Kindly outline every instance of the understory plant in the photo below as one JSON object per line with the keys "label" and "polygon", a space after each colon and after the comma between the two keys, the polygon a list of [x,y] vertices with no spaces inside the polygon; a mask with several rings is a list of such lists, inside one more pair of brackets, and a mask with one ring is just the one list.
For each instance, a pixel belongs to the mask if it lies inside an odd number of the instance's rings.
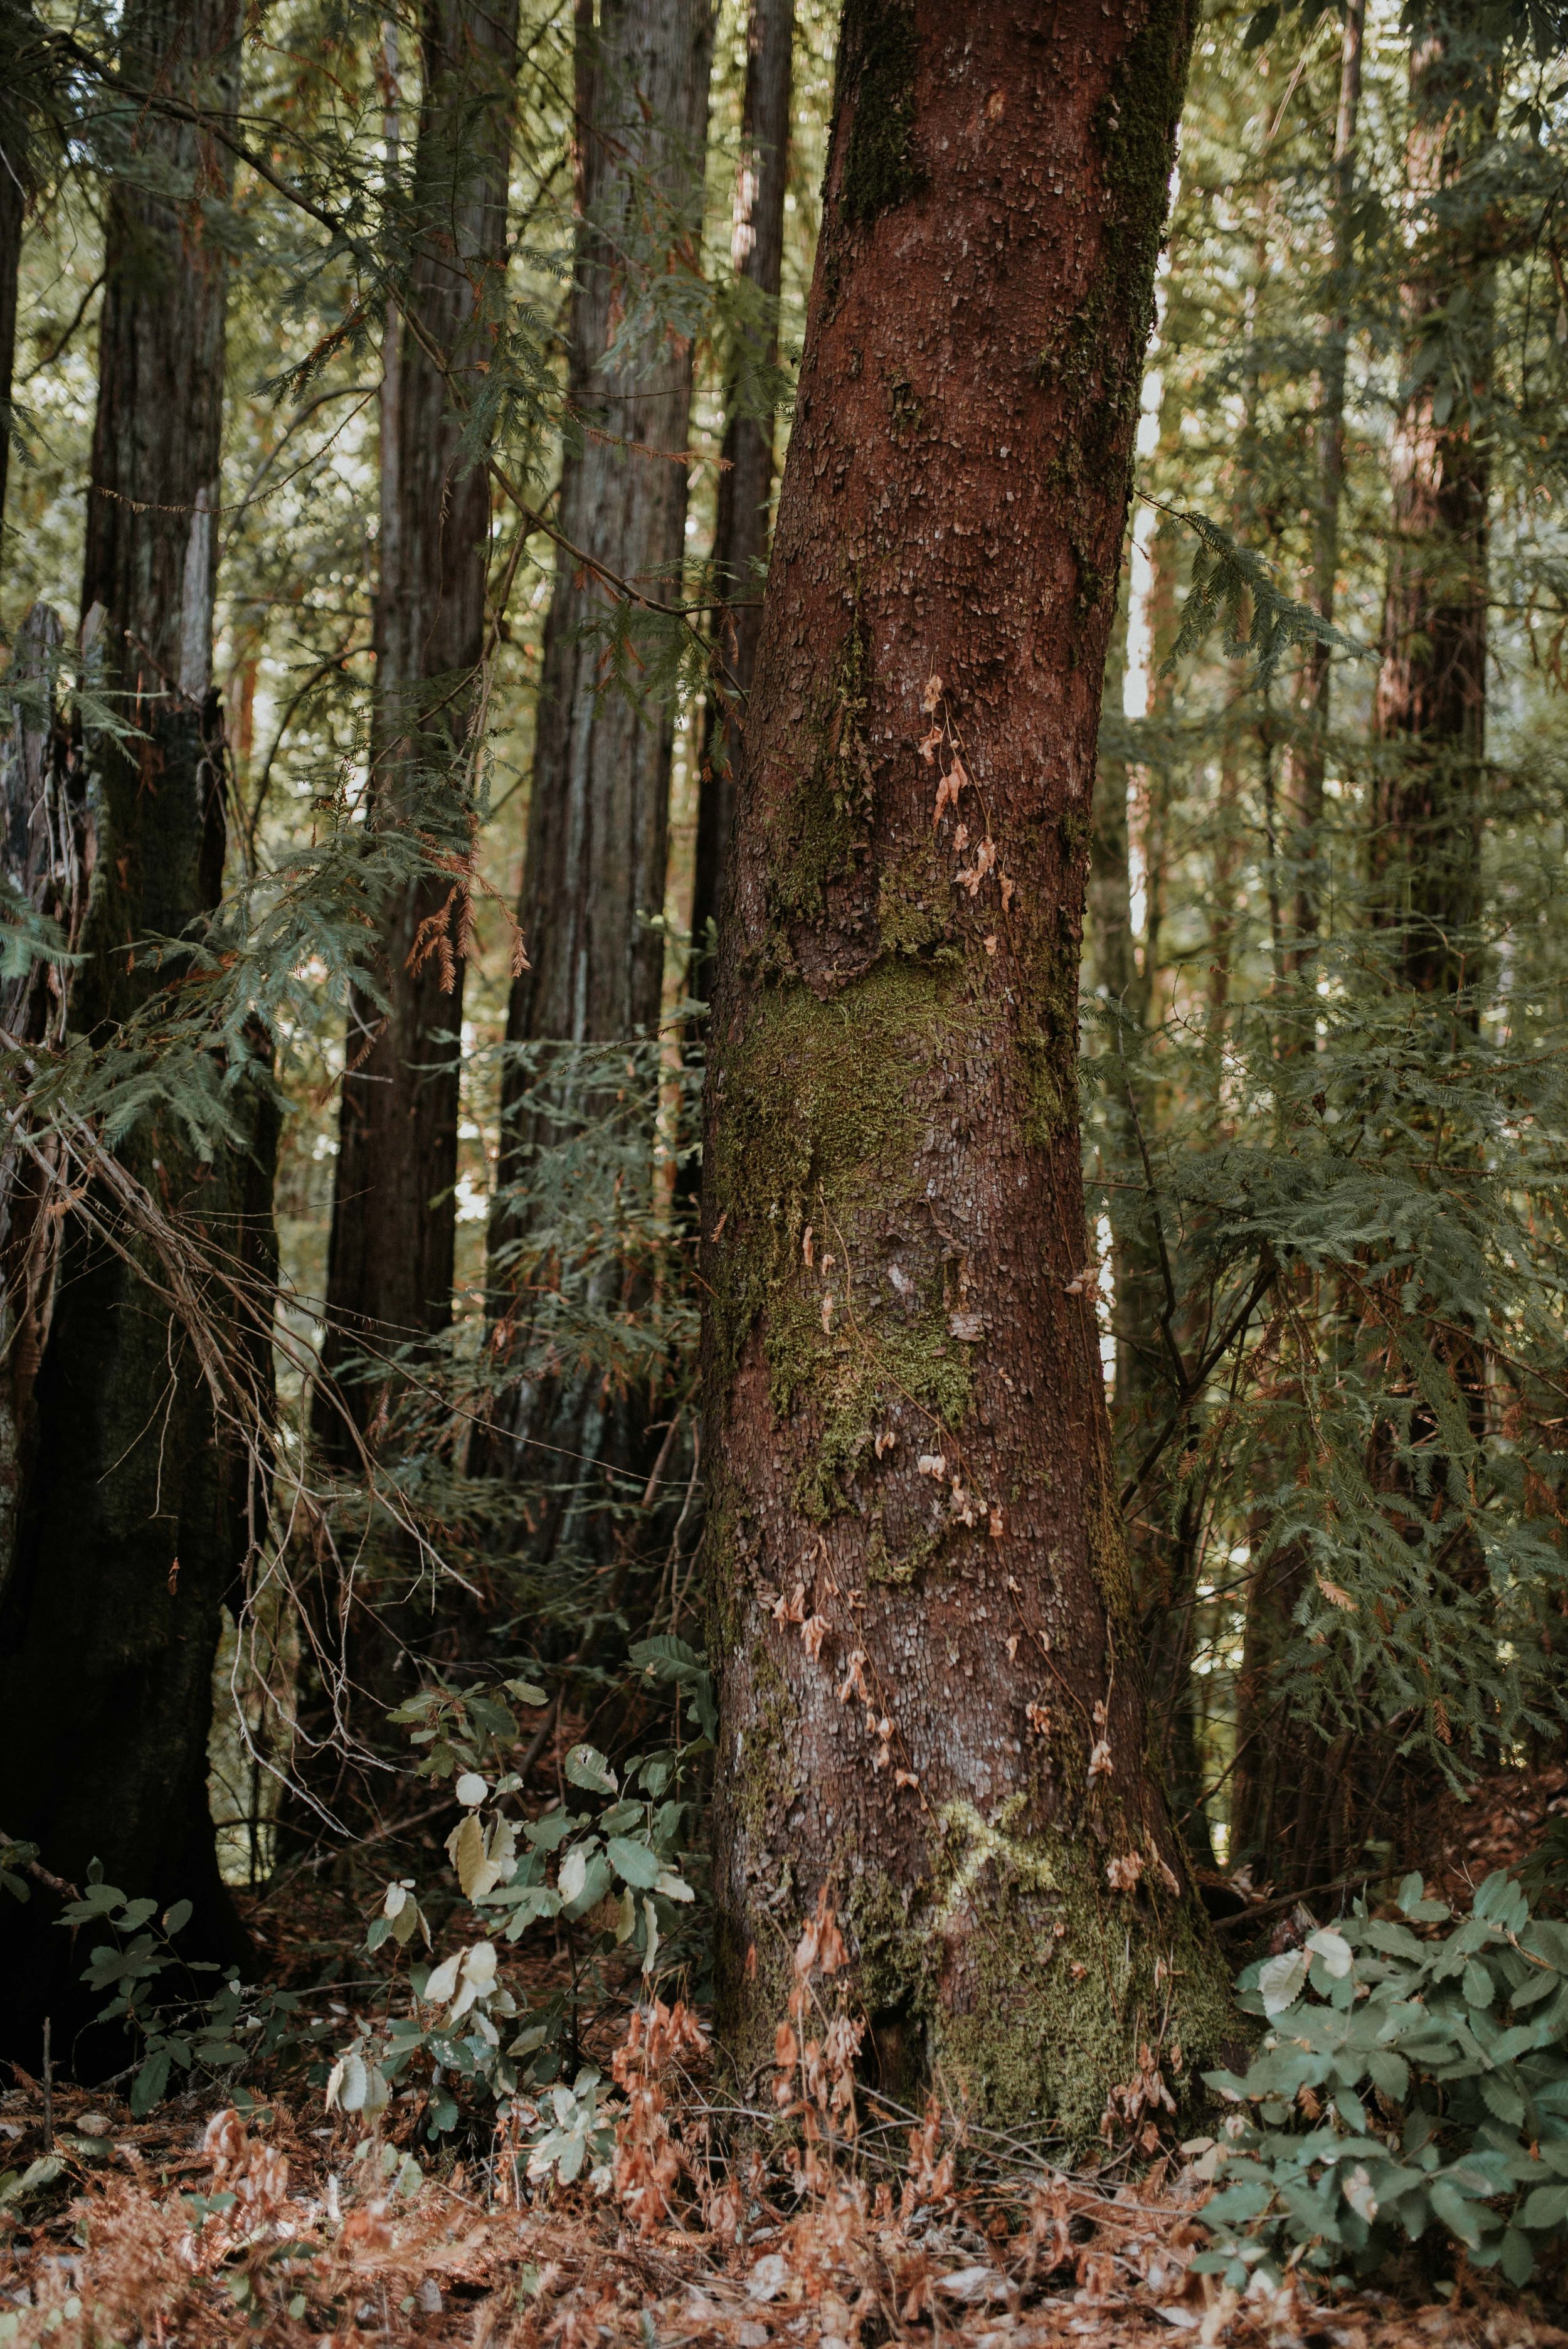
{"label": "understory plant", "polygon": [[1568,2228],[1568,1924],[1533,1915],[1520,1884],[1501,1872],[1488,1877],[1462,1920],[1412,1872],[1399,1887],[1398,1917],[1372,1917],[1363,1900],[1347,1918],[1312,1932],[1301,1947],[1249,1965],[1237,1980],[1243,2007],[1265,2022],[1261,2049],[1244,2076],[1220,2070],[1203,2077],[1233,2108],[1212,2158],[1218,2189],[1202,2212],[1214,2241],[1193,2263],[1240,2289],[1258,2271],[1272,2282],[1297,2268],[1329,2278],[1370,2273],[1403,2245],[1438,2237],[1460,2244],[1473,2267],[1497,2267],[1516,2285],[1531,2277],[1541,2248]]}
{"label": "understory plant", "polygon": [[[615,1764],[593,1744],[580,1742],[564,1756],[563,1777],[586,1803],[558,1802],[531,1819],[504,1808],[522,1781],[498,1764],[516,1738],[516,1719],[499,1693],[429,1688],[407,1701],[392,1718],[412,1728],[425,1775],[449,1779],[462,1815],[445,1845],[463,1906],[480,1931],[435,1961],[409,1964],[407,2010],[396,2013],[393,1982],[379,2018],[359,2017],[352,2043],[340,2049],[326,2085],[327,2105],[375,2122],[397,2094],[423,2097],[422,2128],[432,2140],[459,2127],[466,2107],[480,2105],[526,2148],[531,2177],[573,2178],[603,2165],[614,2144],[600,2071],[580,2059],[579,2023],[605,1961],[620,1951],[638,1964],[645,1990],[688,1961],[679,1921],[697,1896],[686,1874],[695,1766],[710,1749],[716,1716],[705,1660],[678,1638],[666,1634],[633,1645],[630,1661],[638,1678],[676,1689],[676,1741]],[[573,1983],[521,2010],[503,1971],[501,1943],[514,1943],[541,1920],[583,1931],[572,1940]],[[366,1938],[369,1952],[433,1944],[430,1925],[414,1880],[390,1881]],[[521,1706],[544,1705],[543,1689],[512,1678],[504,1690]],[[682,1712],[699,1734],[682,1738]]]}

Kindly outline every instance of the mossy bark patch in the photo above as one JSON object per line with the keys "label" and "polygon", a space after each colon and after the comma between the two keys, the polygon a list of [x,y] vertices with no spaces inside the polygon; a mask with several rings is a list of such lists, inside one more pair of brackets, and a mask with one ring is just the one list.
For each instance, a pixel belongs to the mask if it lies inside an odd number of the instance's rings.
{"label": "mossy bark patch", "polygon": [[840,217],[846,222],[863,226],[925,190],[929,176],[915,150],[916,78],[920,50],[912,0],[846,0],[841,30],[840,104],[847,94],[853,108],[839,192]]}

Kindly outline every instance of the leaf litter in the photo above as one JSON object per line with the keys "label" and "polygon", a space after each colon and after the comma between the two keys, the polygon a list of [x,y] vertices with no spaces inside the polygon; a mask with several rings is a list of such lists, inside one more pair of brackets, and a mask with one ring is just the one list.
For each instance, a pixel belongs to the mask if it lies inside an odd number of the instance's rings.
{"label": "leaf litter", "polygon": [[845,1946],[825,1896],[799,1943],[770,2083],[748,2104],[721,2084],[704,2020],[681,2001],[636,2006],[609,2064],[619,2100],[604,2111],[614,2154],[568,2185],[530,2165],[504,2110],[489,2143],[444,2168],[423,2164],[412,2146],[417,2116],[395,2106],[367,2135],[356,2118],[283,2099],[201,2114],[189,2096],[139,2122],[105,2089],[56,2093],[53,2150],[42,2149],[42,2091],[26,2076],[0,2103],[0,2127],[32,2189],[0,2186],[0,2348],[161,2349],[245,2343],[348,2349],[377,2342],[550,2349],[723,2343],[743,2349],[870,2349],[891,2340],[1002,2349],[1058,2342],[1085,2349],[1183,2335],[1210,2349],[1568,2349],[1553,2299],[1505,2292],[1451,2257],[1449,2275],[1389,2279],[1390,2289],[1327,2295],[1295,2276],[1239,2294],[1191,2267],[1207,2240],[1208,2138],[1166,2145],[1147,2126],[1170,2100],[1144,2078],[1123,2095],[1125,2141],[1097,2168],[1070,2172],[930,2101],[918,2115],[868,2088],[857,2074],[865,2026],[844,1996]]}

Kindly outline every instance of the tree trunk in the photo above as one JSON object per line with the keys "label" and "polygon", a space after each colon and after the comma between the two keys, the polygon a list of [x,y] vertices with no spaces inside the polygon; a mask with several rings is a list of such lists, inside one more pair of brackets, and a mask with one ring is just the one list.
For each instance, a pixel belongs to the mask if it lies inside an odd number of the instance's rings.
{"label": "tree trunk", "polygon": [[20,263],[24,223],[25,195],[16,163],[8,152],[9,141],[0,141],[0,525],[4,519],[12,425],[12,394]]}
{"label": "tree trunk", "polygon": [[691,931],[696,954],[707,951],[710,926],[717,924],[721,884],[733,823],[735,730],[740,725],[750,691],[761,625],[762,570],[768,549],[774,468],[774,424],[769,378],[777,361],[792,72],[794,0],[752,0],[731,250],[737,274],[758,296],[756,311],[743,314],[738,353],[729,385],[729,412],[722,452],[713,560],[720,594],[738,599],[717,615],[715,632],[717,671],[707,700],[698,802]]}
{"label": "tree trunk", "polygon": [[616,605],[618,580],[654,605],[677,603],[686,509],[692,347],[653,305],[659,281],[696,266],[713,28],[710,0],[605,0],[598,29],[578,14],[582,208],[571,318],[569,402],[575,427],[558,499],[562,547],[547,625],[521,918],[533,963],[512,985],[508,1040],[583,1043],[626,1038],[657,1026],[665,945],[655,922],[664,906],[673,710],[669,698],[638,694],[634,665],[624,690],[607,681],[603,632],[607,622],[639,619],[635,604]]}
{"label": "tree trunk", "polygon": [[[329,1251],[325,1368],[340,1373],[366,1353],[372,1361],[343,1378],[343,1395],[362,1427],[375,1411],[387,1353],[449,1324],[454,1266],[460,1036],[468,915],[466,861],[471,853],[478,676],[484,652],[490,483],[483,460],[462,447],[464,411],[480,384],[503,289],[517,28],[517,0],[431,0],[423,16],[423,88],[414,189],[422,227],[402,320],[389,320],[382,406],[380,573],[377,602],[373,791],[377,822],[418,829],[455,863],[452,873],[426,873],[397,891],[386,914],[379,951],[389,1013],[358,995],[349,1021]],[[341,1452],[345,1433],[332,1406],[317,1412],[318,1433]]]}
{"label": "tree trunk", "polygon": [[[490,1231],[492,1292],[502,1307],[517,1282],[512,1252],[526,1240],[529,1215],[516,1201],[535,1155],[600,1115],[618,1121],[624,1070],[605,1091],[599,1045],[656,1034],[661,1007],[673,698],[638,680],[648,663],[669,653],[671,619],[650,606],[677,605],[685,541],[693,349],[667,306],[697,266],[713,27],[711,0],[603,0],[597,30],[586,4],[577,13],[580,220],[568,355],[571,430],[557,507],[562,540],[546,629],[520,922],[533,962],[511,991],[507,1043],[543,1050],[512,1057],[503,1082],[500,1196]],[[602,1463],[632,1458],[637,1433],[617,1426],[602,1369],[531,1382],[496,1406],[506,1430],[491,1454],[507,1473],[522,1473],[531,1446],[557,1491],[531,1547],[552,1550],[562,1525],[586,1515],[599,1529]],[[514,1338],[491,1356],[503,1377],[531,1340],[525,1312],[497,1325]],[[640,1081],[632,1112],[634,1160],[645,1122]],[[605,632],[628,634],[607,658]]]}
{"label": "tree trunk", "polygon": [[[1491,270],[1480,198],[1473,210],[1456,191],[1494,113],[1486,74],[1477,76],[1475,19],[1454,11],[1411,43],[1408,187],[1428,215],[1418,222],[1403,302],[1408,379],[1434,314],[1447,312],[1462,288],[1470,295],[1464,363],[1416,384],[1398,425],[1392,455],[1393,521],[1375,723],[1377,760],[1369,856],[1373,920],[1392,932],[1392,976],[1413,988],[1442,996],[1464,984],[1475,916],[1485,703],[1488,473],[1484,414],[1491,365]],[[1240,1760],[1234,1775],[1233,1857],[1253,1857],[1282,1891],[1323,1882],[1355,1866],[1369,1837],[1388,1839],[1398,1865],[1420,1865],[1443,1790],[1439,1774],[1424,1754],[1399,1755],[1397,1733],[1370,1729],[1326,1743],[1311,1721],[1276,1692],[1310,1564],[1296,1548],[1253,1562],[1237,1702]],[[1485,1373],[1472,1349],[1436,1330],[1432,1348],[1478,1409]],[[1383,1475],[1392,1518],[1415,1503],[1400,1470]]]}
{"label": "tree trunk", "polygon": [[[55,668],[64,635],[53,607],[39,603],[27,613],[14,656],[13,682],[45,693],[46,709],[13,698],[9,751],[3,769],[5,872],[15,889],[74,948],[86,905],[90,848],[81,765],[55,711]],[[0,1155],[0,1588],[15,1564],[21,1498],[36,1442],[34,1390],[53,1308],[61,1217],[50,1211],[62,1165],[57,1135],[27,1121],[26,1133],[9,1126]],[[67,976],[63,964],[41,956],[25,973],[0,986],[0,1043],[25,1088],[23,1056],[29,1048],[57,1048],[66,1030]]]}
{"label": "tree trunk", "polygon": [[[141,1244],[128,1235],[129,1261],[70,1219],[36,1392],[37,1453],[26,1495],[16,1562],[0,1599],[0,1708],[7,1725],[0,1777],[0,1824],[36,1843],[55,1874],[81,1882],[93,1858],[129,1893],[196,1904],[183,1945],[191,1955],[242,1961],[249,1947],[218,1874],[206,1788],[211,1677],[222,1614],[264,1506],[245,1447],[218,1424],[188,1330],[156,1291]],[[228,160],[219,142],[147,114],[110,194],[83,597],[85,627],[141,738],[88,740],[98,851],[69,1009],[72,1028],[105,1040],[167,980],[169,962],[141,942],[197,934],[221,893],[224,841],[222,727],[210,676],[214,548],[222,402],[226,273],[222,239],[208,234],[197,190],[222,202]],[[263,1085],[230,1070],[230,1100],[246,1138],[201,1160],[178,1117],[161,1106],[143,1115],[118,1155],[194,1247],[221,1251],[263,1284],[273,1274],[271,1195],[276,1118]],[[237,103],[240,16],[233,0],[137,0],[121,23],[127,80],[232,114]],[[52,1919],[57,1903],[37,1892],[26,1909],[5,1909],[5,2050],[36,2066],[42,2017],[52,2012],[60,2054],[98,2000],[85,2000]],[[221,1343],[253,1348],[255,1380],[271,1377],[265,1340],[224,1328]]]}
{"label": "tree trunk", "polygon": [[970,14],[851,0],[842,31],[824,222],[745,751],[713,1018],[704,1214],[713,1641],[722,1687],[716,1865],[721,2025],[739,2073],[769,2060],[802,1920],[821,1892],[848,1921],[852,1989],[872,2017],[884,2076],[935,2073],[975,2110],[1088,2136],[1145,2042],[1177,2073],[1225,2033],[1227,2007],[1179,1838],[1146,1762],[1144,1703],[1092,1306],[1077,1279],[1087,1258],[1077,1108],[1077,980],[1098,716],[1155,263],[1191,26],[1184,0],[1109,15],[1083,1]]}
{"label": "tree trunk", "polygon": [[1476,88],[1472,12],[1460,10],[1419,35],[1411,46],[1408,184],[1429,215],[1419,226],[1403,299],[1408,378],[1436,319],[1466,295],[1460,351],[1442,371],[1423,374],[1405,403],[1393,446],[1393,516],[1375,730],[1379,749],[1371,852],[1374,919],[1398,932],[1396,968],[1404,983],[1426,992],[1450,992],[1476,977],[1468,930],[1479,910],[1479,842],[1485,719],[1490,461],[1485,410],[1491,384],[1494,265],[1483,200],[1455,195],[1495,117],[1495,96]]}
{"label": "tree trunk", "polygon": [[[1320,375],[1316,458],[1317,476],[1313,545],[1313,605],[1324,620],[1333,623],[1336,605],[1345,467],[1345,419],[1363,44],[1366,0],[1347,0],[1341,45],[1341,71],[1332,166],[1333,301]],[[1320,870],[1332,677],[1329,647],[1316,640],[1307,655],[1304,698],[1307,736],[1301,753],[1297,812],[1300,838],[1296,853],[1298,881],[1293,962],[1299,964],[1319,934],[1322,915]]]}

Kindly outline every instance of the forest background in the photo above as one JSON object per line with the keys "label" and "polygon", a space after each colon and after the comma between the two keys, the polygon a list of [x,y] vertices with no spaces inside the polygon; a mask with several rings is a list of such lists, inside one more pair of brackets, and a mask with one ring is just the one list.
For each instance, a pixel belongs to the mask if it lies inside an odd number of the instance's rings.
{"label": "forest background", "polygon": [[[60,1992],[53,1914],[69,1895],[134,1944],[142,1895],[197,1914],[184,1953],[294,1981],[361,1978],[493,1892],[550,1929],[511,2056],[437,2064],[418,2121],[431,2140],[574,2069],[638,1969],[712,1994],[704,1857],[721,1611],[705,1569],[696,1258],[705,1004],[767,533],[747,535],[783,470],[820,228],[833,94],[836,11],[467,11],[39,17],[8,7],[7,262],[15,285],[0,595],[9,649],[5,1646],[12,2052],[36,2071],[43,2015],[101,2071],[130,2029],[148,2106],[193,2067],[231,2077],[234,2032]],[[1427,17],[1215,6],[1203,13],[1182,113],[1106,673],[1078,1019],[1088,1253],[1068,1285],[1099,1352],[1116,1446],[1153,1754],[1209,1910],[1238,1962],[1304,1898],[1326,1917],[1408,1870],[1450,1883],[1466,1789],[1517,1772],[1543,1816],[1563,1736],[1563,72],[1557,26],[1478,5]],[[90,854],[142,703],[91,626],[90,491],[108,480],[105,284],[155,298],[163,237],[193,284],[222,280],[203,377],[219,470],[178,508],[180,667],[191,649],[192,565],[208,581],[179,720],[222,809],[216,873],[160,897],[140,856],[110,944]],[[819,1482],[801,1517],[825,1525],[857,1486],[875,1414],[842,1365],[818,1369]],[[373,2114],[415,2057],[372,2000],[324,2054]],[[907,1373],[940,1453],[964,1418],[950,1364]],[[139,388],[118,496],[129,512],[170,377]],[[892,1588],[916,1592],[931,1552],[861,1536]],[[466,512],[471,577],[407,518]],[[1092,2129],[1110,2081],[1095,2059],[1055,2118]],[[839,671],[833,758],[865,689]],[[130,1310],[151,1336],[123,1349],[94,1317]],[[564,819],[582,794],[594,852],[574,861]],[[593,2092],[558,2127],[595,2150]],[[26,827],[47,806],[56,851],[40,864]],[[129,1712],[157,1767],[128,1770]]]}

